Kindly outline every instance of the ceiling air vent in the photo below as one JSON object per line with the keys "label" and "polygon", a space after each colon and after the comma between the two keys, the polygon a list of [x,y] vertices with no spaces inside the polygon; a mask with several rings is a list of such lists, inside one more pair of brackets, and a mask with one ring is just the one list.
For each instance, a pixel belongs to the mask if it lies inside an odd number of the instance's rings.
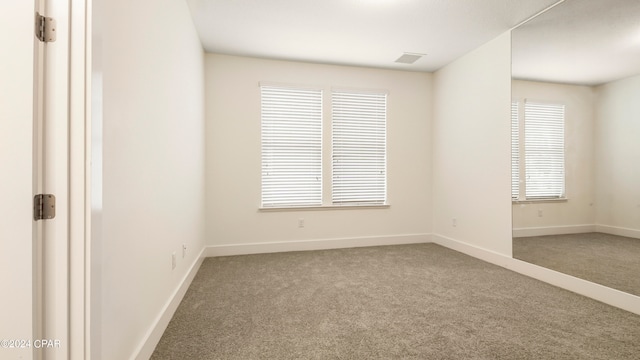
{"label": "ceiling air vent", "polygon": [[395,61],[396,63],[411,64],[412,64],[426,54],[414,53],[408,53],[406,52],[396,60]]}

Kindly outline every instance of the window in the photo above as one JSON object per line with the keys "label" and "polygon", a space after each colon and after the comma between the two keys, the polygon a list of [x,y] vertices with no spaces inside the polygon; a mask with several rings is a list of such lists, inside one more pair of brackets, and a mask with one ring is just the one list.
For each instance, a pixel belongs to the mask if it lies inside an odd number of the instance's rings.
{"label": "window", "polygon": [[[518,154],[517,158],[512,153],[512,196],[515,200],[522,199],[522,194],[524,190],[524,199],[529,200],[560,199],[565,197],[564,144],[564,127],[565,109],[564,105],[524,101],[524,128],[518,117],[517,104],[512,106],[512,151]],[[521,166],[524,162],[524,189],[520,188]],[[520,142],[522,129],[524,132],[524,154],[520,153],[521,146]]]}
{"label": "window", "polygon": [[322,203],[322,90],[299,89],[267,86],[261,86],[261,122],[262,152],[262,207],[320,206]]}
{"label": "window", "polygon": [[372,93],[362,93],[333,91],[332,96],[332,205],[348,205],[352,204],[377,205],[386,204],[386,94]]}
{"label": "window", "polygon": [[[375,93],[363,91],[331,91],[331,109],[323,109],[323,91],[319,89],[304,89],[292,87],[261,85],[261,94],[262,208],[286,208],[293,207],[386,205],[386,178],[386,93]],[[323,146],[322,128],[331,128],[330,146]],[[331,171],[323,171],[323,153],[331,162]],[[323,194],[323,178],[331,183],[330,194]],[[327,113],[331,113],[330,123],[323,125],[323,112]]]}
{"label": "window", "polygon": [[526,199],[559,198],[564,197],[564,105],[534,103],[526,101],[525,106],[525,159],[526,181]]}
{"label": "window", "polygon": [[519,162],[520,154],[520,141],[519,132],[520,130],[518,112],[519,114],[519,103],[513,100],[511,108],[512,141],[512,151],[511,155],[512,167],[512,200],[519,200],[519,186],[520,178],[519,180],[520,166]]}

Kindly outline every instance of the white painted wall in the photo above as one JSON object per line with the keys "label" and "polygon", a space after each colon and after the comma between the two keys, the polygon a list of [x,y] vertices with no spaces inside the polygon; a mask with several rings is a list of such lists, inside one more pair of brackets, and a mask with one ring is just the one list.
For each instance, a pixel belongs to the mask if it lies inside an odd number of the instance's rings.
{"label": "white painted wall", "polygon": [[[515,80],[512,83],[512,94],[515,99],[521,100],[526,99],[543,102],[565,104],[565,181],[567,202],[559,202],[513,203],[513,229],[567,227],[574,228],[578,225],[593,225],[595,220],[594,198],[595,194],[595,168],[594,158],[595,154],[594,137],[596,93],[594,87]],[[538,210],[542,210],[542,217],[538,216]]]}
{"label": "white painted wall", "polygon": [[[33,248],[32,244],[33,208],[32,202],[33,190],[32,178],[33,156],[32,144],[33,132],[33,64],[34,48],[33,21],[34,3],[25,1],[2,1],[0,5],[0,40],[3,45],[3,53],[0,58],[0,197],[2,201],[0,205],[0,283],[2,287],[0,298],[0,340],[9,339],[29,339],[33,338],[32,266]],[[0,359],[32,359],[33,349],[11,349],[0,345]]]}
{"label": "white painted wall", "polygon": [[[164,309],[204,246],[204,79],[203,52],[185,2],[181,0],[103,0],[95,9],[101,12],[96,14],[103,30],[101,54],[102,82],[103,138],[102,221],[99,239],[101,277],[92,279],[92,285],[100,287],[100,316],[99,334],[93,334],[92,343],[99,342],[101,360],[134,358]],[[177,267],[172,271],[171,255],[174,251],[177,255]],[[187,256],[182,258],[182,244],[187,244]]]}
{"label": "white painted wall", "polygon": [[[285,242],[280,251],[295,249],[287,244],[303,241],[343,239],[324,243],[320,247],[338,247],[372,243],[365,241],[359,243],[357,239],[373,237],[399,237],[431,233],[431,163],[430,138],[432,85],[431,74],[423,73],[268,60],[212,54],[206,54],[207,167],[207,239],[210,246],[231,246],[261,243],[260,251],[271,251],[268,243]],[[388,199],[391,206],[387,209],[375,209],[260,212],[261,177],[260,138],[260,98],[259,85],[261,81],[291,84],[322,86],[325,90],[325,105],[330,104],[330,87],[388,90]],[[325,141],[324,164],[325,172],[330,170],[330,113],[325,111],[324,137]],[[305,218],[305,228],[298,228],[298,218]],[[409,243],[417,238],[410,236],[405,238]],[[325,187],[331,178],[325,177]]]}
{"label": "white painted wall", "polygon": [[[435,98],[434,102],[433,151],[433,186],[434,208],[433,224],[434,236],[443,237],[511,256],[510,148],[511,50],[510,33],[506,33],[448,65],[435,73],[434,82]],[[453,218],[457,223],[456,227],[452,225]]]}
{"label": "white painted wall", "polygon": [[[597,90],[599,95],[597,108],[596,141],[597,152],[596,161],[597,224],[619,229],[629,229],[635,231],[635,237],[640,234],[640,104],[638,98],[640,91],[640,75],[599,86]],[[632,236],[633,232],[626,235]]]}

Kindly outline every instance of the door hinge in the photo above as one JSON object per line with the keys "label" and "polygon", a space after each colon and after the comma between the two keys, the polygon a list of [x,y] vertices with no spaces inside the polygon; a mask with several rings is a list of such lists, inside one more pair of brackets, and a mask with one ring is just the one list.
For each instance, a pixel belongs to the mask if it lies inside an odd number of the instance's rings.
{"label": "door hinge", "polygon": [[51,219],[55,218],[55,212],[56,200],[54,195],[50,194],[39,194],[34,196],[34,220],[44,220]]}
{"label": "door hinge", "polygon": [[36,37],[43,42],[56,42],[56,22],[54,18],[48,17],[43,16],[36,12],[35,27]]}

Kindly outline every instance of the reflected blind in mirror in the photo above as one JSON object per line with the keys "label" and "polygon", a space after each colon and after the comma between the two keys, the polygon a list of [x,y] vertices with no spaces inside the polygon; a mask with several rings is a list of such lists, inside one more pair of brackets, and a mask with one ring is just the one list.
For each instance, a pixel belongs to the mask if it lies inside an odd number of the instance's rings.
{"label": "reflected blind in mirror", "polygon": [[564,140],[564,120],[565,106],[558,104],[549,104],[526,101],[524,110],[525,136],[525,164],[526,180],[525,189],[526,199],[542,199],[561,198],[565,197]]}
{"label": "reflected blind in mirror", "polygon": [[517,101],[512,101],[511,110],[512,141],[511,143],[512,147],[511,149],[512,175],[512,200],[519,200],[519,175],[520,169],[519,162],[520,156],[519,143],[520,145],[519,134],[520,129],[519,122],[519,105]]}

